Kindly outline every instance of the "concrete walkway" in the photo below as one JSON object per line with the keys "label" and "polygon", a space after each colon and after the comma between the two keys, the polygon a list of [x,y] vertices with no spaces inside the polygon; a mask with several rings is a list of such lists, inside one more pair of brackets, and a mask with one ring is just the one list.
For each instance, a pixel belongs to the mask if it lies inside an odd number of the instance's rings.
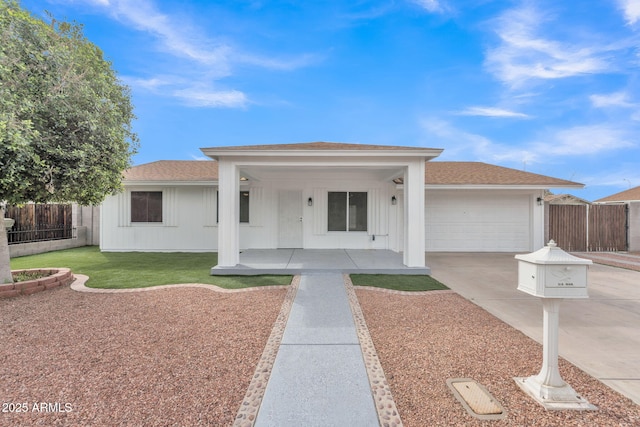
{"label": "concrete walkway", "polygon": [[314,274],[303,274],[300,283],[256,420],[255,426],[367,426],[377,426],[379,422],[354,321],[342,274],[327,272]]}
{"label": "concrete walkway", "polygon": [[[561,356],[610,387],[640,404],[640,310],[640,272],[595,264],[589,268],[588,279],[589,299],[565,299],[560,307],[559,351]],[[426,258],[433,271],[433,276],[463,296],[537,341],[542,342],[543,324],[541,299],[517,290],[517,262],[513,254],[429,253]],[[534,375],[538,372],[523,372],[521,376]]]}

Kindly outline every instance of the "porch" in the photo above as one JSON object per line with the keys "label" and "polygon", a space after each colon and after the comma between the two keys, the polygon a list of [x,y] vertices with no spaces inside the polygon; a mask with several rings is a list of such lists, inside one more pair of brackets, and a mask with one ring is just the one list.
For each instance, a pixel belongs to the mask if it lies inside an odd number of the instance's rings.
{"label": "porch", "polygon": [[407,267],[403,262],[403,254],[388,250],[344,249],[249,249],[240,252],[238,265],[231,267],[216,266],[211,269],[211,275],[244,275],[316,273],[330,270],[348,274],[392,274],[425,275],[430,274],[430,267]]}

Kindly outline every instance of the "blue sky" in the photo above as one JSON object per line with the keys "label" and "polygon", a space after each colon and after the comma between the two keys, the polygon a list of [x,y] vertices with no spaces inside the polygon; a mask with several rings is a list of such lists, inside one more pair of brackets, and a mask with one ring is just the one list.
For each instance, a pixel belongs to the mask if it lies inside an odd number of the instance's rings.
{"label": "blue sky", "polygon": [[137,117],[134,127],[142,143],[134,164],[166,159],[202,159],[200,147],[321,141],[444,148],[440,160],[481,161],[585,183],[586,189],[569,191],[590,201],[640,184],[640,0],[526,1],[458,0],[261,1],[257,0],[22,0],[22,6],[41,17],[47,9],[57,18],[84,23],[85,35],[102,49],[131,91]]}

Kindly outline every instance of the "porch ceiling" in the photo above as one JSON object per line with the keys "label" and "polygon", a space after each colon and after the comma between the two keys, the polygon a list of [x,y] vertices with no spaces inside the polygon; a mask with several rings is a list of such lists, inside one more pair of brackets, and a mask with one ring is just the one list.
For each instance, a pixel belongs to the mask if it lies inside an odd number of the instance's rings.
{"label": "porch ceiling", "polygon": [[240,168],[240,175],[254,181],[263,181],[281,179],[296,179],[303,176],[307,179],[322,178],[338,176],[342,179],[369,179],[377,181],[387,181],[391,182],[395,178],[403,176],[404,168],[399,166],[391,167],[367,166],[258,166],[244,166]]}

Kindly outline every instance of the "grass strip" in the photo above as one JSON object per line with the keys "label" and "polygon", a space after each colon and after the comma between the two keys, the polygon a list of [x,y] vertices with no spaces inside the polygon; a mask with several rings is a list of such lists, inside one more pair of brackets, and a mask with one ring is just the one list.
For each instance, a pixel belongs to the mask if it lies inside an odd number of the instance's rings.
{"label": "grass strip", "polygon": [[121,289],[146,287],[170,284],[191,283],[213,284],[226,289],[236,289],[260,286],[289,285],[292,279],[292,275],[232,276],[210,276],[210,267],[217,265],[217,253],[160,253],[140,252],[112,253],[100,252],[99,247],[89,246],[21,257],[11,259],[11,269],[20,269],[55,267],[68,267],[76,274],[82,274],[90,276],[86,286],[94,288]]}
{"label": "grass strip", "polygon": [[420,291],[443,290],[449,289],[448,287],[432,277],[427,275],[393,275],[371,274],[351,274],[350,276],[353,284],[357,286],[369,286],[401,291]]}

